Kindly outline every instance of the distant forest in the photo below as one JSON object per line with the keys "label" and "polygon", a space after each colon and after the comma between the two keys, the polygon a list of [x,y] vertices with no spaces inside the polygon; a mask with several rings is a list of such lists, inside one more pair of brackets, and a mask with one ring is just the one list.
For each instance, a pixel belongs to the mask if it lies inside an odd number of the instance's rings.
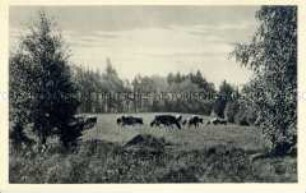
{"label": "distant forest", "polygon": [[79,99],[81,103],[78,109],[79,113],[120,113],[143,112],[172,112],[197,113],[207,115],[215,113],[223,118],[226,105],[233,101],[235,97],[238,98],[239,94],[238,88],[223,81],[220,88],[216,89],[214,83],[208,81],[198,69],[195,73],[190,72],[186,74],[178,73],[169,73],[166,77],[154,75],[150,76],[144,76],[138,75],[130,81],[121,79],[111,63],[111,59],[107,58],[106,61],[107,66],[103,72],[96,70],[85,70],[79,67],[75,67],[74,74],[75,81],[79,88]]}

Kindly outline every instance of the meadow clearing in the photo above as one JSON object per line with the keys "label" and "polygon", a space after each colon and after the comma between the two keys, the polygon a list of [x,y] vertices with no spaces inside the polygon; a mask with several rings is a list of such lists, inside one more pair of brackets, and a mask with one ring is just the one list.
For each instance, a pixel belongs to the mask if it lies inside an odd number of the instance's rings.
{"label": "meadow clearing", "polygon": [[[260,151],[264,149],[264,143],[258,131],[255,127],[241,126],[233,124],[223,125],[206,125],[206,123],[210,118],[206,116],[202,116],[204,119],[204,124],[200,124],[197,128],[185,126],[182,126],[182,129],[178,129],[174,126],[173,128],[169,127],[150,127],[150,123],[153,119],[155,115],[162,114],[172,114],[170,113],[148,113],[128,114],[134,116],[143,117],[144,125],[127,126],[123,127],[116,125],[116,118],[124,114],[108,114],[98,115],[97,125],[92,129],[84,132],[83,141],[91,140],[95,139],[116,142],[123,145],[134,137],[139,134],[144,135],[148,134],[158,138],[164,138],[166,141],[171,143],[173,149],[192,150],[200,149],[204,147],[210,147],[216,145],[222,145],[238,147],[250,151]],[[191,115],[183,114],[183,120]]]}
{"label": "meadow clearing", "polygon": [[[197,128],[184,126],[181,130],[176,128],[156,127],[150,127],[149,123],[157,113],[139,113],[132,115],[144,117],[144,125],[120,127],[116,123],[116,119],[122,114],[99,114],[97,123],[95,127],[84,132],[78,149],[73,152],[62,152],[60,146],[54,146],[47,151],[40,155],[33,152],[24,152],[23,154],[11,152],[10,159],[10,183],[17,183],[171,183],[175,182],[190,183],[243,182],[297,182],[297,164],[296,157],[292,156],[277,158],[262,157],[257,159],[252,159],[257,155],[266,152],[265,142],[255,126],[241,126],[232,124],[222,125],[204,125],[209,118],[204,116],[204,123]],[[184,118],[190,116],[185,114]]]}

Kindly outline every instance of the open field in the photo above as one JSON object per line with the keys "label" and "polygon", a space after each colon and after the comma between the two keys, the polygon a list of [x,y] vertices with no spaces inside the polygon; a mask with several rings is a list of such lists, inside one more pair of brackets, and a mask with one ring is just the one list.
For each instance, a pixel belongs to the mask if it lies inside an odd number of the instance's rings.
{"label": "open field", "polygon": [[193,183],[200,182],[204,183],[225,182],[297,182],[297,162],[295,157],[270,158],[266,157],[254,160],[251,159],[256,154],[265,152],[265,144],[256,127],[248,127],[229,124],[225,125],[207,126],[202,125],[198,128],[192,128],[184,127],[180,130],[175,128],[155,127],[151,128],[149,124],[155,114],[151,113],[136,114],[144,118],[144,126],[122,127],[116,125],[116,118],[121,114],[106,114],[98,115],[98,121],[96,127],[84,132],[83,139],[78,151],[72,152],[61,152],[59,147],[54,147],[41,155],[31,152],[20,154],[11,151],[10,160],[10,183],[17,183],[168,183],[176,182]]}
{"label": "open field", "polygon": [[[201,149],[204,147],[208,147],[216,145],[222,145],[238,147],[251,151],[260,151],[264,149],[264,143],[258,131],[255,127],[240,126],[232,124],[225,125],[207,125],[205,124],[209,117],[204,117],[204,124],[201,124],[198,128],[183,126],[181,130],[177,129],[174,125],[174,128],[160,127],[150,127],[150,123],[158,113],[145,113],[141,114],[130,114],[136,116],[141,116],[144,120],[144,125],[132,127],[130,126],[122,127],[116,125],[116,118],[123,114],[110,114],[98,115],[98,122],[95,128],[92,129],[85,132],[83,139],[84,141],[93,139],[97,139],[124,144],[138,134],[149,134],[156,137],[163,137],[167,141],[172,143],[174,149],[189,150]],[[183,119],[191,115],[183,114]]]}

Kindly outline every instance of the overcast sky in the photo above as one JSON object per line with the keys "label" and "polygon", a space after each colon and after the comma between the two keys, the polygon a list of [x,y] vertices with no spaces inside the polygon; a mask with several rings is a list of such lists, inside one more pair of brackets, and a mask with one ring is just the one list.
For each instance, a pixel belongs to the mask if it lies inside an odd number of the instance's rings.
{"label": "overcast sky", "polygon": [[[256,28],[255,12],[259,7],[251,6],[179,6],[71,6],[67,7],[46,7],[42,8],[55,19],[62,32],[64,39],[70,47],[72,55],[71,60],[77,65],[92,69],[105,69],[106,60],[108,56],[121,77],[131,80],[136,74],[147,75],[165,75],[171,72],[178,72],[184,73],[195,72],[198,68],[208,80],[218,85],[224,79],[233,84],[240,85],[248,81],[252,73],[247,69],[243,68],[233,59],[229,59],[229,54],[233,49],[233,44],[236,43],[249,41]],[[10,7],[10,49],[14,48],[18,38],[37,15],[37,11],[43,7]]]}

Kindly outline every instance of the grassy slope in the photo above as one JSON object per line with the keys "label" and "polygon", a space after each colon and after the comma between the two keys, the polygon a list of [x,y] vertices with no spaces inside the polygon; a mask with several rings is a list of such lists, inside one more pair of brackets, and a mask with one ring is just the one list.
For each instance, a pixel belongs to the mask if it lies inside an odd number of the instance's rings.
{"label": "grassy slope", "polygon": [[[155,115],[148,113],[136,115],[144,117],[145,126],[121,128],[115,124],[117,115],[99,115],[97,128],[84,132],[83,141],[79,152],[70,154],[53,151],[40,155],[34,153],[22,154],[10,153],[10,182],[27,183],[146,183],[169,182],[293,182],[297,180],[296,171],[296,159],[291,157],[279,158],[270,158],[260,159],[253,162],[249,160],[252,153],[264,151],[264,144],[256,128],[233,125],[221,126],[202,126],[196,129],[192,128],[183,128],[182,130],[161,128],[150,128],[149,123]],[[124,144],[138,134],[148,134],[157,138],[162,138],[171,143],[160,150],[144,146],[139,149],[125,148]]]}

